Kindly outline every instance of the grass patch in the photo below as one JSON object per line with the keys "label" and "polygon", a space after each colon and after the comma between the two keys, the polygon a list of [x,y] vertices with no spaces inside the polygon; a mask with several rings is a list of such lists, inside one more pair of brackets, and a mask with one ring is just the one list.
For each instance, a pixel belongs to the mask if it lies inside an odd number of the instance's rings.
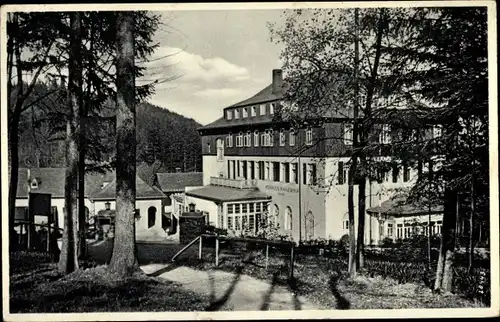
{"label": "grass patch", "polygon": [[[107,267],[103,265],[83,270],[64,276],[57,271],[55,264],[43,263],[43,271],[39,266],[34,269],[30,264],[31,274],[28,268],[15,267],[15,271],[10,277],[10,313],[58,313],[81,312],[120,312],[125,311],[134,312],[141,311],[145,312],[166,311],[201,311],[210,304],[208,298],[184,290],[180,285],[157,278],[147,276],[139,272],[130,277],[123,279],[108,272]],[[15,256],[22,257],[22,255],[16,254]]]}

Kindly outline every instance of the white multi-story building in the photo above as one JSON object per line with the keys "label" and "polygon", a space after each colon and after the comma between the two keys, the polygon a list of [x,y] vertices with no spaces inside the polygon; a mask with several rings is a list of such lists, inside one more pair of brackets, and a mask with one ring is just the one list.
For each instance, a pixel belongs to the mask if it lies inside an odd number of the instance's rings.
{"label": "white multi-story building", "polygon": [[[202,138],[203,168],[203,187],[192,187],[184,192],[184,207],[204,212],[212,224],[238,233],[245,227],[256,230],[256,223],[267,210],[271,219],[278,224],[282,233],[291,235],[295,241],[317,238],[339,239],[348,232],[348,166],[352,144],[352,123],[347,110],[334,115],[329,115],[327,120],[316,126],[293,128],[285,120],[276,121],[275,114],[281,105],[282,93],[282,70],[273,70],[273,83],[250,98],[223,109],[222,117],[198,130]],[[393,188],[410,187],[416,176],[415,171],[406,166],[396,167],[392,171],[381,175],[378,182],[370,181],[366,183],[366,209],[371,209],[390,199]],[[376,242],[388,236],[394,238],[398,236],[396,223],[381,217],[376,211],[367,211],[365,220],[366,226],[365,241]],[[386,125],[378,124],[370,137],[383,145],[390,146],[392,137],[397,134]],[[354,185],[355,211],[357,217],[358,186]]]}

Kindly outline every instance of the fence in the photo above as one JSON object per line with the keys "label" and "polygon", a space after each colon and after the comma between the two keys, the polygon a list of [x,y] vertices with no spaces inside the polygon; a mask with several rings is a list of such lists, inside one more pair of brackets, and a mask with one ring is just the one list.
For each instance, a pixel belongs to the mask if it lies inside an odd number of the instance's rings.
{"label": "fence", "polygon": [[[22,220],[16,219],[14,222],[14,227],[19,226],[20,230],[17,240],[13,240],[11,237],[10,243],[14,242],[23,249],[27,250],[31,250],[37,247],[36,239],[39,238],[38,242],[44,246],[41,250],[45,250],[49,253],[52,246],[53,247],[52,243],[57,243],[57,237],[55,242],[52,234],[58,234],[64,230],[61,228],[55,227],[49,224],[37,224],[31,221],[26,220]],[[36,231],[36,227],[41,227],[41,229],[46,229],[46,237]],[[46,238],[46,245],[43,245],[43,239]],[[14,232],[10,232],[11,234]]]}
{"label": "fence", "polygon": [[266,252],[265,263],[265,267],[267,270],[269,259],[269,247],[276,246],[281,247],[285,247],[289,248],[290,255],[289,264],[289,277],[293,279],[294,269],[294,265],[295,257],[294,253],[295,249],[295,245],[293,242],[285,241],[277,241],[261,239],[252,238],[220,236],[216,235],[202,234],[195,238],[177,253],[173,256],[171,260],[173,261],[177,258],[189,248],[197,242],[198,242],[199,251],[198,252],[198,259],[202,260],[203,250],[203,240],[215,239],[215,264],[216,268],[219,264],[220,252],[220,242],[240,242],[265,245]]}

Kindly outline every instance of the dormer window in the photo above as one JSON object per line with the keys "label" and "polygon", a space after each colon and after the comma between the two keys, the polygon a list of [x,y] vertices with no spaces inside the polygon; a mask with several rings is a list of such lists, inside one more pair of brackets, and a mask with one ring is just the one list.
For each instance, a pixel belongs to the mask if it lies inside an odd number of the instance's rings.
{"label": "dormer window", "polygon": [[30,186],[32,188],[37,189],[39,185],[39,183],[37,179],[36,178],[32,180]]}
{"label": "dormer window", "polygon": [[243,134],[244,133],[240,132],[239,133],[236,140],[236,146],[238,147],[242,147],[243,145]]}
{"label": "dormer window", "polygon": [[251,106],[251,116],[254,117],[257,115],[256,106]]}
{"label": "dormer window", "polygon": [[285,146],[285,133],[283,129],[280,129],[279,136],[279,140],[280,146]]}
{"label": "dormer window", "polygon": [[266,106],[265,104],[261,104],[260,107],[260,115],[262,116],[266,114]]}
{"label": "dormer window", "polygon": [[226,138],[226,143],[227,147],[232,147],[233,143],[233,138],[232,133],[231,134],[230,132]]}
{"label": "dormer window", "polygon": [[242,109],[242,118],[244,118],[248,117],[248,109],[249,108],[245,107],[243,108]]}
{"label": "dormer window", "polygon": [[313,138],[312,129],[310,128],[308,128],[306,132],[306,145],[312,145]]}
{"label": "dormer window", "polygon": [[231,120],[232,118],[232,110],[227,110],[226,112],[226,116],[227,120]]}
{"label": "dormer window", "polygon": [[239,114],[239,109],[235,109],[234,112],[234,117],[235,119],[239,119],[240,115],[239,116],[240,112]]}
{"label": "dormer window", "polygon": [[257,130],[255,130],[254,135],[254,145],[255,147],[259,146],[259,131]]}
{"label": "dormer window", "polygon": [[289,144],[290,146],[294,146],[295,145],[296,135],[295,131],[294,129],[290,129],[289,136]]}
{"label": "dormer window", "polygon": [[244,139],[244,146],[249,147],[251,146],[251,133],[252,132],[248,131],[245,136]]}

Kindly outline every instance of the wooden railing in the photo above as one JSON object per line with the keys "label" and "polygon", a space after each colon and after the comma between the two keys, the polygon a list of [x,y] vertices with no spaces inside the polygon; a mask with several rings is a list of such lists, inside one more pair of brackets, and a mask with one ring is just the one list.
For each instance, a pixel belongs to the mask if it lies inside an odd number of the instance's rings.
{"label": "wooden railing", "polygon": [[203,240],[215,238],[215,266],[219,265],[220,246],[220,242],[242,242],[254,244],[262,244],[266,245],[265,269],[267,270],[268,266],[269,256],[269,250],[270,246],[274,246],[283,247],[289,248],[290,253],[289,260],[289,278],[293,278],[294,274],[294,265],[295,257],[294,253],[295,247],[295,243],[288,241],[278,241],[262,239],[252,238],[238,237],[234,237],[215,235],[206,234],[202,234],[195,238],[172,257],[171,261],[174,262],[178,257],[197,242],[198,242],[198,259],[202,261],[203,244]]}
{"label": "wooden railing", "polygon": [[253,179],[233,179],[217,177],[211,177],[210,180],[210,184],[212,185],[228,187],[236,188],[241,189],[255,189],[257,186],[257,180]]}

